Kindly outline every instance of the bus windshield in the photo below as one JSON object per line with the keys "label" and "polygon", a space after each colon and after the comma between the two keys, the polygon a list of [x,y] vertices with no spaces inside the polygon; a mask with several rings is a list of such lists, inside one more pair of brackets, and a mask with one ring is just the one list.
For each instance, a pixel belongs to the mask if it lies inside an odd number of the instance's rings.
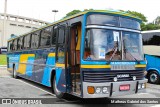
{"label": "bus windshield", "polygon": [[[98,29],[88,29],[85,38],[85,46],[84,59],[87,60],[105,60],[109,61],[114,60],[114,61],[121,60],[141,60],[143,59],[142,48],[142,40],[141,35],[137,33],[125,32],[118,31],[114,30]],[[121,35],[122,33],[122,37],[121,39]],[[122,45],[123,43],[123,47]],[[121,41],[122,40],[124,41]]]}
{"label": "bus windshield", "polygon": [[124,55],[123,53],[124,59],[125,60],[135,60],[133,59],[138,60],[143,60],[143,56],[142,45],[142,35],[138,33],[129,32],[125,32],[123,31],[122,33],[123,43]]}

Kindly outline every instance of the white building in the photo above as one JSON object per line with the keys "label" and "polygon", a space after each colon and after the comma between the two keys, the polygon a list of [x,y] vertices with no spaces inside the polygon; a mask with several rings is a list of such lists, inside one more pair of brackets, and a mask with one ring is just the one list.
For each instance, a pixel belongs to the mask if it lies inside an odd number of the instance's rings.
{"label": "white building", "polygon": [[48,24],[50,23],[41,20],[30,18],[25,17],[21,16],[14,15],[8,14],[6,16],[6,20],[3,18],[5,17],[3,13],[2,15],[0,12],[0,47],[6,47],[7,45],[7,41],[10,37],[11,39],[11,34],[18,35],[16,36],[23,34],[32,30],[38,28],[47,24]]}

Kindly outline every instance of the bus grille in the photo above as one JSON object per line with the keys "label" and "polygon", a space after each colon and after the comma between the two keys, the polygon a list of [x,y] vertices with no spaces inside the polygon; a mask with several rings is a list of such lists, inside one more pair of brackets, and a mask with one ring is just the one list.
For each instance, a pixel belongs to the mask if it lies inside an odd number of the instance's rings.
{"label": "bus grille", "polygon": [[[96,82],[94,83],[103,82],[115,82],[113,81],[114,77],[117,77],[117,81],[133,81],[133,76],[136,76],[136,80],[142,80],[144,77],[144,71],[83,71],[83,81],[86,82]],[[124,76],[128,75],[127,76],[129,75],[129,77],[124,77]]]}

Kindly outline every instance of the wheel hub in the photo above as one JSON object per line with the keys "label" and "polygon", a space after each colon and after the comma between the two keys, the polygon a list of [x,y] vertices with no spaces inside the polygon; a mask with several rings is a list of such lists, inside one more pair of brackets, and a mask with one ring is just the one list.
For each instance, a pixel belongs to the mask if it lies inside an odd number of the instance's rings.
{"label": "wheel hub", "polygon": [[153,81],[153,83],[157,81],[158,78],[156,74],[154,73],[150,75],[150,79],[152,83]]}

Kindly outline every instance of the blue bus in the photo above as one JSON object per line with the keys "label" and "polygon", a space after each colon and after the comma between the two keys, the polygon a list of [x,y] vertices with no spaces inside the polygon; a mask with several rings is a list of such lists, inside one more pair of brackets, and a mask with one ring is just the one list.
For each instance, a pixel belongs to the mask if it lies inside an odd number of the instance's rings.
{"label": "blue bus", "polygon": [[12,72],[14,78],[21,77],[41,84],[51,88],[55,94],[59,98],[63,98],[70,94],[77,96],[81,98],[103,98],[123,95],[140,93],[145,91],[147,81],[144,77],[144,73],[146,65],[142,48],[142,36],[140,30],[140,26],[141,20],[127,13],[119,11],[105,10],[93,10],[91,11],[85,11],[72,16],[66,18],[30,32],[13,39],[8,40],[8,70]]}
{"label": "blue bus", "polygon": [[147,69],[147,74],[146,78],[147,77],[149,82],[155,84],[156,84],[160,83],[160,65],[159,67],[160,61],[160,41],[159,43],[160,39],[160,30],[152,30],[148,31],[143,31],[142,33],[143,39],[143,43],[144,47],[143,45],[146,61],[147,59],[147,64],[146,71]]}

